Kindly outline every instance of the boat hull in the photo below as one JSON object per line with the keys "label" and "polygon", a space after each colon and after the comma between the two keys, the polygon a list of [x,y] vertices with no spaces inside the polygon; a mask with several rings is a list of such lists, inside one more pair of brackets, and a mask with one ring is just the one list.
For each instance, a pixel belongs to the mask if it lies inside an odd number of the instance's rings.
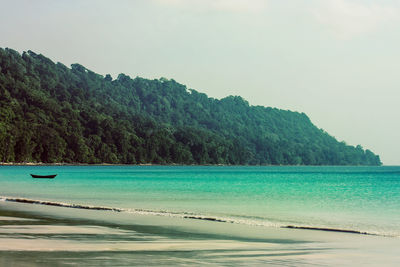
{"label": "boat hull", "polygon": [[39,175],[31,174],[32,178],[40,178],[51,179],[56,178],[54,177],[58,174],[50,175]]}

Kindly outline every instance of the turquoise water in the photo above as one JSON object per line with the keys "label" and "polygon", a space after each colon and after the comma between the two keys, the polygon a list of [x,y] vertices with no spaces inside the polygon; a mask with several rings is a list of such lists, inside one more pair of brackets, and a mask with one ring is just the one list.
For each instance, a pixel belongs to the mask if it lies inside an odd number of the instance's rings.
{"label": "turquoise water", "polygon": [[[110,207],[119,209],[127,213],[143,213],[158,216],[189,217],[200,219],[210,218],[232,223],[272,227],[296,226],[350,230],[388,236],[400,237],[400,167],[260,167],[136,166],[0,166],[0,196],[3,201],[9,198],[24,198],[43,201],[100,207]],[[55,179],[31,179],[29,173],[42,174],[58,174]]]}

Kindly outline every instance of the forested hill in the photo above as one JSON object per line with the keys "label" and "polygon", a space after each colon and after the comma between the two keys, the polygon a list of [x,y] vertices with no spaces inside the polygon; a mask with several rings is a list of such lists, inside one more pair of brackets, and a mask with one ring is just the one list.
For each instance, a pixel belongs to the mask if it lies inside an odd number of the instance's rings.
{"label": "forested hill", "polygon": [[133,79],[121,73],[114,81],[110,75],[103,76],[95,73],[78,64],[74,64],[69,68],[60,63],[55,64],[50,59],[30,51],[20,54],[12,49],[0,49],[0,162],[25,162],[108,163],[136,164],[143,163],[211,164],[336,165],[381,165],[379,157],[360,146],[354,147],[338,141],[327,133],[313,125],[306,114],[258,106],[251,106],[239,96],[230,96],[220,100],[211,98],[176,82],[168,79],[151,80],[137,77]]}

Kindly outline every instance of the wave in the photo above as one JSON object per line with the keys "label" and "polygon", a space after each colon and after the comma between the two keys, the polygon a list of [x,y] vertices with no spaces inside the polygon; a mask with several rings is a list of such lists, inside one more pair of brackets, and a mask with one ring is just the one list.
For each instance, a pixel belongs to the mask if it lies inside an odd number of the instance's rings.
{"label": "wave", "polygon": [[122,212],[123,210],[124,209],[107,207],[98,206],[82,205],[78,204],[74,204],[59,202],[46,201],[29,199],[25,198],[16,198],[6,197],[0,196],[0,200],[12,202],[24,203],[29,204],[35,204],[51,206],[63,207],[81,209],[102,210],[107,211],[111,211]]}
{"label": "wave", "polygon": [[0,196],[0,201],[4,201],[28,204],[33,204],[69,208],[103,211],[122,212],[144,215],[150,215],[170,217],[217,222],[222,223],[244,224],[246,225],[257,226],[272,227],[289,229],[312,230],[317,231],[336,232],[354,234],[378,236],[393,237],[400,237],[399,235],[391,234],[370,232],[350,229],[308,226],[304,225],[295,225],[291,224],[289,225],[282,223],[276,223],[259,218],[253,218],[253,219],[237,217],[226,217],[208,216],[186,212],[159,211],[134,208],[121,208],[102,206],[98,206],[79,204],[39,200],[24,198],[20,198]]}
{"label": "wave", "polygon": [[315,227],[308,226],[304,226],[286,225],[288,226],[283,226],[280,228],[295,229],[311,230],[322,231],[334,232],[349,233],[356,234],[369,235],[373,235],[377,236],[378,234],[366,232],[364,232],[356,230],[351,230],[336,228]]}

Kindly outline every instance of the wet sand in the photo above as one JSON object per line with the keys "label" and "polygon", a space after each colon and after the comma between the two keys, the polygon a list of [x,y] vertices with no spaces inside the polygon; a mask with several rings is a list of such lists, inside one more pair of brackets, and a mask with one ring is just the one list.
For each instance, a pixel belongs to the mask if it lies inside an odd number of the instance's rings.
{"label": "wet sand", "polygon": [[399,261],[400,242],[399,238],[360,235],[355,233],[343,233],[307,230],[303,229],[286,229],[240,225],[214,221],[203,221],[180,218],[174,218],[132,214],[125,214],[109,211],[81,210],[21,203],[11,203],[2,201],[0,205],[0,266],[61,266],[73,264],[83,266],[127,266],[138,265],[143,266],[178,265],[245,266],[263,266],[268,265],[281,266],[398,266]]}

